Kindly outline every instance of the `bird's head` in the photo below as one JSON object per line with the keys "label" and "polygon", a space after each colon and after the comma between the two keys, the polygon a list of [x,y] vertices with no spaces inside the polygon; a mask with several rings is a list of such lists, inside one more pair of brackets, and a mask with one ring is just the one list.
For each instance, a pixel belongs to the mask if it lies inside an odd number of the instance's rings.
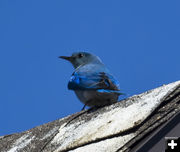
{"label": "bird's head", "polygon": [[74,67],[75,68],[79,67],[79,66],[91,63],[101,63],[102,65],[101,59],[100,61],[99,57],[96,56],[87,52],[76,52],[74,53],[70,56],[62,56],[58,57],[69,61],[70,61]]}

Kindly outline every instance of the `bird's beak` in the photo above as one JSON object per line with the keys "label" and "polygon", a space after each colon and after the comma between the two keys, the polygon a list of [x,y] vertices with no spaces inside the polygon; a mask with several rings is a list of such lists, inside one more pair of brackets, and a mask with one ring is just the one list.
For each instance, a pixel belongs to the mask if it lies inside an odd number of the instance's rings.
{"label": "bird's beak", "polygon": [[58,57],[66,60],[71,61],[72,61],[72,57],[70,56],[71,57],[67,56],[60,56]]}

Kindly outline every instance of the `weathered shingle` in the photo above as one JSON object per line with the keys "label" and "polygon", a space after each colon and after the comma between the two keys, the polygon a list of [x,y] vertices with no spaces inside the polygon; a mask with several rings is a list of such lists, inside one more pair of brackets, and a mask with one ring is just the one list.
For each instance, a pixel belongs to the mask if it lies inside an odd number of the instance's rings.
{"label": "weathered shingle", "polygon": [[52,151],[56,152],[65,151],[73,151],[77,152],[92,151],[106,151],[110,152],[121,151],[131,151],[134,149],[138,149],[137,145],[141,145],[146,137],[155,130],[163,125],[172,118],[180,112],[180,81],[178,81],[173,83],[166,85],[160,87],[135,96],[129,98],[112,105],[100,108],[96,110],[83,111],[72,115],[65,118],[48,123],[34,128],[22,133],[19,133],[6,136],[0,137],[0,151],[5,152],[20,151],[38,152],[42,151],[47,152]]}

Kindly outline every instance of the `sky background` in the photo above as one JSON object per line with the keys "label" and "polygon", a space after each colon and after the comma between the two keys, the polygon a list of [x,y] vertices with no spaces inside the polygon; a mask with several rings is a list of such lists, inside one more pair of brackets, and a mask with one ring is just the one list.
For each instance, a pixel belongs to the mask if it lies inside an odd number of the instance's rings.
{"label": "sky background", "polygon": [[29,1],[19,0],[0,0],[0,135],[4,135],[24,131],[31,128],[72,114],[80,111],[83,106],[72,91],[67,89],[67,84],[73,71],[72,65],[66,61],[58,58],[61,55],[70,55],[74,52],[81,51],[87,51],[98,55],[119,81],[122,92],[127,94],[124,98],[176,81],[180,79],[180,8],[180,1],[176,0],[171,1],[167,0],[154,0],[148,1],[140,0],[120,1],[91,0],[87,1],[81,0],[72,1],[64,0],[33,0]]}

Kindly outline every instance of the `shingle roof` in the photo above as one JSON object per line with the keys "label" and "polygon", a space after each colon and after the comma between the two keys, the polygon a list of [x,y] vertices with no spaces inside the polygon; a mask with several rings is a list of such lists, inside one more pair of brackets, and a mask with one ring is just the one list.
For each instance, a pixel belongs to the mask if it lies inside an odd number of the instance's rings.
{"label": "shingle roof", "polygon": [[111,152],[120,151],[134,151],[139,149],[149,141],[148,139],[156,134],[158,129],[160,130],[164,126],[174,117],[180,113],[180,81],[178,81],[146,92],[139,95],[136,95],[112,105],[100,108],[96,110],[82,111],[77,113],[55,121],[36,127],[24,132],[0,137],[0,151],[3,152],[23,151],[34,152],[41,152],[39,151],[47,152],[52,151],[56,152],[73,150],[77,152],[92,151],[104,152],[105,151]]}

